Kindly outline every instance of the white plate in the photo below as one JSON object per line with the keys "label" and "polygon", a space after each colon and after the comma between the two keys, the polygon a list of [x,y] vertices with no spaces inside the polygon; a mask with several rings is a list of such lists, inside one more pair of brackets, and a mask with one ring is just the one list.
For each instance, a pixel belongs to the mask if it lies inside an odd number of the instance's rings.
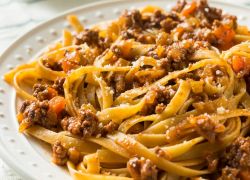
{"label": "white plate", "polygon": [[[50,149],[42,143],[30,137],[27,137],[18,133],[18,125],[15,117],[16,113],[16,95],[14,89],[8,85],[1,78],[0,83],[0,154],[2,159],[11,167],[26,179],[41,179],[45,180],[50,179],[62,179],[66,180],[71,179],[67,171],[51,163]],[[67,12],[40,25],[30,31],[21,37],[16,41],[4,52],[0,58],[0,76],[1,76],[12,68],[33,58],[46,46],[52,42],[60,38],[62,29],[69,26],[68,25],[64,18],[68,14],[74,14],[78,15],[83,23],[88,26],[99,22],[117,18],[122,10],[142,7],[149,4],[156,5],[168,10],[176,2],[170,1],[156,0],[152,1],[142,0],[123,0],[121,1],[103,2],[77,8]],[[237,15],[241,24],[250,25],[250,10],[243,7],[239,7],[221,3],[210,3],[214,6],[222,8],[227,12]]]}

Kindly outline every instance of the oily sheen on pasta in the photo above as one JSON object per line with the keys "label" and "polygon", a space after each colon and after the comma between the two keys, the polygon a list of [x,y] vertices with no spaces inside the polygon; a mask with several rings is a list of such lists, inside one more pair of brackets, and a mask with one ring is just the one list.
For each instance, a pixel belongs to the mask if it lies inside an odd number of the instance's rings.
{"label": "oily sheen on pasta", "polygon": [[110,180],[189,179],[218,179],[223,180],[229,177],[233,179],[250,179],[250,94],[250,33],[247,27],[238,24],[236,16],[225,13],[221,10],[208,5],[206,0],[198,0],[193,2],[178,1],[169,13],[159,7],[147,6],[137,10],[125,11],[120,17],[115,20],[98,24],[88,29],[81,24],[76,16],[70,14],[67,18],[74,30],[63,30],[63,36],[62,40],[52,45],[41,55],[31,62],[17,67],[5,75],[5,80],[16,89],[18,96],[24,100],[17,114],[20,132],[31,135],[51,145],[52,149],[52,160],[56,165],[66,166],[74,179],[95,180],[106,179]]}

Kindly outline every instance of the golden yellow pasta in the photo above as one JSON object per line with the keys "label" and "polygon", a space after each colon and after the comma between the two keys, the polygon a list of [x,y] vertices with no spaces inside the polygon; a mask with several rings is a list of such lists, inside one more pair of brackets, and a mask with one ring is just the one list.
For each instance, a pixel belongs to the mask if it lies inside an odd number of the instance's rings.
{"label": "golden yellow pasta", "polygon": [[20,124],[19,131],[33,136],[47,143],[52,145],[52,160],[55,164],[67,167],[74,180],[98,180],[123,180],[190,179],[194,178],[217,179],[223,180],[230,176],[233,179],[250,179],[250,69],[250,33],[247,27],[238,25],[236,17],[209,6],[206,0],[199,0],[191,2],[178,1],[169,13],[158,7],[148,6],[137,10],[125,11],[118,19],[93,26],[89,29],[83,26],[75,15],[71,15],[66,18],[74,29],[74,33],[63,29],[63,39],[30,63],[21,65],[5,75],[5,80],[16,89],[18,97],[24,99],[16,118]]}

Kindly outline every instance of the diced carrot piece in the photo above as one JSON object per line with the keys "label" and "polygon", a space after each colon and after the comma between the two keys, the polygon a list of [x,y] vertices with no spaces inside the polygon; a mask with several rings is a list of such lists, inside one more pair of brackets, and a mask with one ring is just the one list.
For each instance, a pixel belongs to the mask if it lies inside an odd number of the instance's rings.
{"label": "diced carrot piece", "polygon": [[229,42],[233,39],[235,34],[234,30],[229,27],[225,25],[222,25],[220,26],[214,30],[214,33],[217,38],[221,39],[226,42]]}
{"label": "diced carrot piece", "polygon": [[64,98],[65,97],[60,96],[56,96],[50,100],[49,103],[49,108],[57,114],[57,115],[61,113],[64,108],[65,108],[66,102]]}
{"label": "diced carrot piece", "polygon": [[245,59],[243,57],[237,56],[233,56],[232,59],[232,66],[233,70],[237,73],[244,69],[245,65]]}
{"label": "diced carrot piece", "polygon": [[123,44],[121,49],[122,51],[123,56],[128,57],[129,57],[131,52],[132,46],[132,42],[128,41],[127,42],[123,42],[125,43]]}
{"label": "diced carrot piece", "polygon": [[49,99],[51,99],[59,94],[57,92],[54,88],[49,87],[48,86]]}
{"label": "diced carrot piece", "polygon": [[23,121],[24,117],[22,113],[18,113],[16,116],[19,123],[21,123]]}
{"label": "diced carrot piece", "polygon": [[235,35],[235,31],[231,28],[228,26],[224,25],[220,25],[219,27],[214,30],[214,34],[218,39],[220,43],[220,48],[223,50],[225,50],[229,48],[233,45],[233,40]]}
{"label": "diced carrot piece", "polygon": [[174,29],[175,33],[180,33],[178,34],[183,33],[184,29],[183,27],[176,27],[178,28]]}
{"label": "diced carrot piece", "polygon": [[66,72],[70,71],[70,70],[75,68],[77,66],[75,64],[70,61],[63,61],[62,64],[62,68],[64,72]]}
{"label": "diced carrot piece", "polygon": [[194,1],[190,2],[192,3],[187,4],[184,8],[181,13],[182,15],[187,17],[188,16],[194,12],[196,10],[197,6],[196,2]]}

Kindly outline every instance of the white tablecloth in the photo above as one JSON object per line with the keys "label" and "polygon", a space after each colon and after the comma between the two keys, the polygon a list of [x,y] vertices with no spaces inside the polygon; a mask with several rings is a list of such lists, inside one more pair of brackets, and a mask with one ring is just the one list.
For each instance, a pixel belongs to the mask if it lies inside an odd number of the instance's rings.
{"label": "white tablecloth", "polygon": [[[57,14],[71,8],[79,6],[88,3],[93,2],[98,0],[0,0],[0,53],[3,52],[6,47],[15,39],[26,31],[30,29],[39,23],[47,19],[51,18]],[[0,159],[0,180],[20,180],[24,179],[18,175],[10,168]],[[241,5],[245,4],[250,6],[250,0],[236,0],[238,1],[230,0],[222,0],[229,3],[236,3]]]}

